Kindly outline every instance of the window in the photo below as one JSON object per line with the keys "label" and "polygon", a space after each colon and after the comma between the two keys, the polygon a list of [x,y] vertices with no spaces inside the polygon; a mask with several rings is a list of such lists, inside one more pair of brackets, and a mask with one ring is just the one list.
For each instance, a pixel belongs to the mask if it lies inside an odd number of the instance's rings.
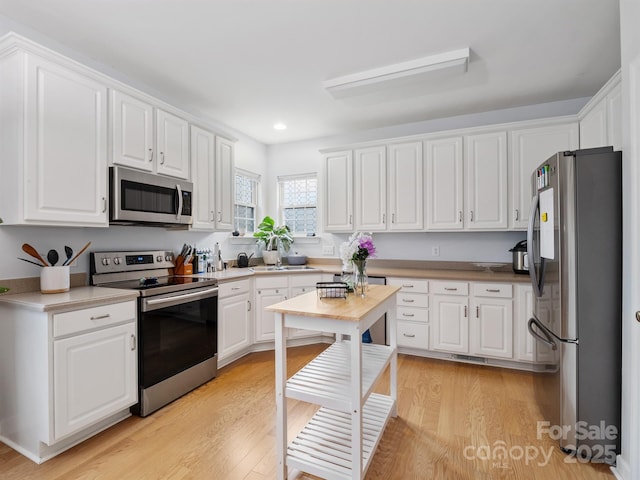
{"label": "window", "polygon": [[235,178],[235,194],[234,217],[234,225],[236,230],[242,233],[247,232],[254,232],[256,224],[256,209],[258,186],[260,177],[256,174],[246,171],[240,169],[236,169]]}
{"label": "window", "polygon": [[317,220],[317,173],[309,174],[278,177],[278,193],[280,219],[290,228],[293,233],[298,233],[307,234],[316,232]]}

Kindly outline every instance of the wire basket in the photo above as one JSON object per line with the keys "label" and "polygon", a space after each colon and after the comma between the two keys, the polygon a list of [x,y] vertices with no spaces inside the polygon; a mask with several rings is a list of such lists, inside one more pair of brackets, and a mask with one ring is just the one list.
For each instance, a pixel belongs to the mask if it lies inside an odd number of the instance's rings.
{"label": "wire basket", "polygon": [[348,285],[344,282],[317,282],[316,285],[317,294],[319,299],[326,298],[339,298],[346,299],[347,297]]}

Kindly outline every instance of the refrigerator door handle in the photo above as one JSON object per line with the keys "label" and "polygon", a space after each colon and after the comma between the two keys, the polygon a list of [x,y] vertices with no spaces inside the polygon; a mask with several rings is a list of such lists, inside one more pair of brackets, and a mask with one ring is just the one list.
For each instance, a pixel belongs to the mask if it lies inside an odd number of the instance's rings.
{"label": "refrigerator door handle", "polygon": [[539,207],[539,195],[537,192],[532,200],[532,205],[528,223],[527,236],[527,256],[529,273],[535,297],[538,298],[542,296],[544,279],[544,267],[545,265],[544,258],[541,258],[539,272],[536,269],[533,252],[534,252],[534,230],[536,213]]}
{"label": "refrigerator door handle", "polygon": [[[557,350],[557,344],[554,342],[553,337],[548,334],[545,329],[539,322],[536,318],[530,318],[528,322],[528,330],[532,336],[546,345],[553,350]],[[535,328],[534,330],[534,325],[540,329],[541,335]]]}

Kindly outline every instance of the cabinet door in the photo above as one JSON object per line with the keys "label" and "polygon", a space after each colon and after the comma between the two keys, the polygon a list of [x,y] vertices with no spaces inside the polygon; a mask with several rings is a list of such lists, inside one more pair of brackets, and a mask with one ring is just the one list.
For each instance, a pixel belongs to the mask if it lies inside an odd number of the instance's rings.
{"label": "cabinet door", "polygon": [[221,360],[230,355],[251,346],[250,317],[250,312],[249,293],[221,299],[218,303],[219,347],[219,356]]}
{"label": "cabinet door", "polygon": [[266,307],[282,301],[287,298],[287,288],[277,288],[275,289],[259,289],[256,293],[256,308],[255,312],[256,320],[255,342],[274,340],[275,336],[275,312],[264,311]]}
{"label": "cabinet door", "polygon": [[513,358],[513,303],[511,299],[484,298],[474,298],[472,305],[473,318],[470,319],[470,353],[487,357],[508,358]]}
{"label": "cabinet door", "polygon": [[214,205],[214,173],[215,167],[214,160],[215,156],[214,143],[214,135],[211,133],[195,126],[191,126],[191,168],[194,187],[194,197],[195,195],[193,222],[191,226],[191,230],[214,230],[215,226]]}
{"label": "cabinet door", "polygon": [[130,406],[137,402],[137,365],[136,324],[132,322],[121,325],[53,341],[54,433],[55,440],[64,437]]}
{"label": "cabinet door", "polygon": [[426,206],[427,210],[426,221],[427,230],[455,230],[463,228],[463,151],[462,137],[425,141],[426,157]]}
{"label": "cabinet door", "polygon": [[607,133],[607,120],[606,103],[603,101],[596,104],[584,117],[580,122],[580,148],[582,149],[606,146],[608,144]]}
{"label": "cabinet door", "polygon": [[466,136],[464,153],[465,161],[466,193],[467,216],[465,220],[465,226],[469,229],[506,229],[508,225],[507,218],[507,147],[506,132],[491,133]]}
{"label": "cabinet door", "polygon": [[430,349],[439,351],[459,353],[468,353],[469,347],[468,298],[460,296],[434,295],[431,300],[432,310],[431,320],[432,334],[430,337]]}
{"label": "cabinet door", "polygon": [[422,142],[412,142],[410,143],[389,145],[389,203],[391,218],[388,230],[401,231],[422,230],[424,226],[423,174],[424,166],[422,147]]}
{"label": "cabinet door", "polygon": [[516,285],[516,298],[514,324],[515,337],[517,342],[516,355],[516,360],[531,362],[534,360],[534,340],[528,329],[528,322],[533,313],[533,293],[531,285]]}
{"label": "cabinet door", "polygon": [[234,146],[233,142],[221,137],[216,137],[215,182],[215,196],[216,230],[232,230],[234,222],[234,204],[235,200],[234,195],[235,193]]}
{"label": "cabinet door", "polygon": [[511,229],[526,229],[528,224],[530,206],[533,195],[531,176],[536,168],[552,155],[560,151],[573,150],[578,149],[579,137],[578,123],[568,123],[568,124],[545,126],[511,131],[511,152],[512,164],[511,187],[511,206],[509,218]]}
{"label": "cabinet door", "polygon": [[157,147],[158,157],[156,161],[156,169],[158,173],[183,179],[189,179],[189,130],[187,121],[173,114],[157,109]]}
{"label": "cabinet door", "polygon": [[28,222],[90,226],[107,226],[107,87],[81,74],[35,56],[28,54],[26,64],[27,75],[25,116],[26,158],[24,166],[24,220]]}
{"label": "cabinet door", "polygon": [[356,229],[367,231],[386,231],[386,205],[387,199],[386,186],[387,182],[386,171],[386,147],[381,146],[355,150],[355,194],[356,216]]}
{"label": "cabinet door", "polygon": [[351,150],[324,155],[325,169],[324,230],[328,232],[348,232],[353,231],[353,159]]}
{"label": "cabinet door", "polygon": [[116,90],[111,90],[111,123],[112,127],[111,138],[111,160],[113,164],[127,166],[147,171],[152,171],[154,158],[153,145],[153,107],[149,104],[138,99]]}

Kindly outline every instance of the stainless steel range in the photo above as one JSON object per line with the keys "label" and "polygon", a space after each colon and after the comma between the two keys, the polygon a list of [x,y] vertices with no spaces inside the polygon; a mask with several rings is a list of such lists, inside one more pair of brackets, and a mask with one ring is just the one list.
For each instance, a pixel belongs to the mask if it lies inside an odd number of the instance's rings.
{"label": "stainless steel range", "polygon": [[174,264],[173,252],[167,251],[126,251],[122,252],[91,252],[90,257],[90,270],[91,284],[97,286],[138,290],[140,295],[138,300],[139,376],[139,402],[131,409],[133,413],[144,417],[213,378],[217,375],[217,310],[218,288],[216,279],[172,275]]}

